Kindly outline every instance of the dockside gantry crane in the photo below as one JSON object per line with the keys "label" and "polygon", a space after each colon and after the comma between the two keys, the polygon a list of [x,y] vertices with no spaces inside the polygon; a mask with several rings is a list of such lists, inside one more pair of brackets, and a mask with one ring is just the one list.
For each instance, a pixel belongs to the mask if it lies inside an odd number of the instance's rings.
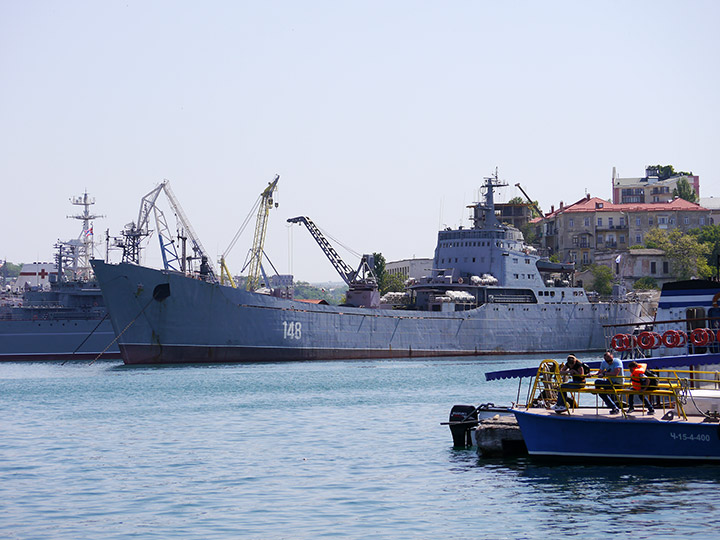
{"label": "dockside gantry crane", "polygon": [[303,216],[287,219],[289,223],[303,223],[349,288],[346,298],[346,304],[358,307],[378,307],[380,299],[377,280],[373,270],[374,262],[374,257],[367,254],[363,255],[358,269],[354,270],[346,264],[310,218]]}

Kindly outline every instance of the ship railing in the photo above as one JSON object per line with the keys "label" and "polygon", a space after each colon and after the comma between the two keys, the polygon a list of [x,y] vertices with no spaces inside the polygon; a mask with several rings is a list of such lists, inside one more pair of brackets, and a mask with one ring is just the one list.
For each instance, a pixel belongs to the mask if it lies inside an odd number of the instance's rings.
{"label": "ship railing", "polygon": [[[622,416],[626,416],[627,410],[637,396],[641,396],[640,406],[645,408],[645,397],[656,408],[662,409],[664,414],[674,409],[682,419],[687,419],[684,405],[688,402],[693,388],[705,388],[709,386],[720,390],[720,373],[711,371],[687,370],[663,370],[658,373],[656,386],[651,387],[645,386],[638,390],[633,387],[631,375],[614,378],[622,381],[617,385],[596,387],[594,383],[606,377],[600,377],[598,371],[592,371],[587,375],[583,386],[561,389],[561,385],[572,380],[560,372],[560,365],[554,360],[549,359],[542,362],[529,390],[525,408],[544,408],[549,409],[555,406],[564,407],[570,415],[578,409],[594,408],[598,413],[601,403],[600,395],[609,395],[620,409]],[[594,395],[594,404],[589,407],[581,405],[581,395]],[[560,403],[560,393],[562,389],[567,398],[565,403]]]}

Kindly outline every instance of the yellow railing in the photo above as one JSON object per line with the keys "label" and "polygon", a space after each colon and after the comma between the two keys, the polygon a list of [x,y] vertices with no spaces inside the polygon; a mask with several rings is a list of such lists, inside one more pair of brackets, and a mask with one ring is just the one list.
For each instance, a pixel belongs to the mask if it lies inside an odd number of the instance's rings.
{"label": "yellow railing", "polygon": [[691,389],[708,388],[720,389],[720,372],[692,370],[659,370],[656,387],[637,390],[632,387],[631,375],[616,378],[622,380],[622,384],[609,387],[595,387],[595,382],[606,377],[598,377],[598,371],[592,371],[585,378],[585,385],[579,388],[562,389],[568,396],[567,403],[558,404],[559,394],[563,382],[572,382],[572,379],[560,373],[560,366],[555,360],[549,359],[541,363],[529,392],[526,408],[535,407],[549,408],[555,404],[564,405],[570,413],[580,406],[579,401],[582,394],[591,394],[595,396],[595,408],[598,409],[598,395],[603,394],[610,396],[618,405],[623,415],[626,414],[627,406],[622,398],[626,398],[637,395],[641,396],[641,407],[645,406],[644,396],[664,410],[675,409],[682,418],[687,419],[684,407]]}

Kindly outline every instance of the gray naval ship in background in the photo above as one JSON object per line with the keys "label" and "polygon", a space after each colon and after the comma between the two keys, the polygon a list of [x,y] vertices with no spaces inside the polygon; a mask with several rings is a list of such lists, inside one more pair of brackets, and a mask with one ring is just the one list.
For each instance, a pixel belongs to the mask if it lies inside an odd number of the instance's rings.
{"label": "gray naval ship in background", "polygon": [[114,341],[115,335],[106,311],[100,289],[92,274],[89,261],[93,252],[93,237],[92,220],[103,216],[93,215],[89,210],[95,201],[86,193],[71,199],[72,204],[83,207],[82,213],[70,217],[81,220],[83,224],[82,232],[78,238],[56,244],[57,251],[54,263],[34,263],[24,264],[16,281],[0,298],[0,361],[55,360],[94,359],[103,352],[104,359],[120,358],[120,352]]}
{"label": "gray naval ship in background", "polygon": [[[496,220],[493,189],[502,186],[496,176],[486,179],[484,201],[472,205],[472,227],[439,231],[432,274],[407,286],[405,292],[380,298],[370,258],[366,255],[355,272],[343,262],[312,221],[304,216],[287,220],[304,224],[349,286],[344,306],[314,304],[293,299],[291,284],[263,276],[266,288],[258,288],[253,267],[261,269],[262,245],[256,238],[264,238],[267,210],[272,207],[272,190],[278,178],[262,194],[253,253],[255,260],[248,274],[247,291],[221,282],[203,255],[204,267],[192,275],[172,269],[156,270],[128,262],[110,264],[97,260],[92,261],[116,334],[125,364],[232,362],[338,359],[579,352],[601,350],[609,345],[604,325],[635,323],[640,320],[641,306],[635,302],[590,302],[583,288],[571,285],[572,265],[550,263],[524,242],[521,231]],[[202,253],[199,242],[193,248]]]}

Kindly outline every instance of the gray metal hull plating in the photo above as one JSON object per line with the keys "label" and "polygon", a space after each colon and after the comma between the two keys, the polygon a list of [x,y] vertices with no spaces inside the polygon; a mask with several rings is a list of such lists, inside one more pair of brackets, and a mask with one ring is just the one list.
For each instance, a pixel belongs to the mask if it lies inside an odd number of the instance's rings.
{"label": "gray metal hull plating", "polygon": [[100,319],[57,318],[52,320],[0,320],[0,361],[64,360],[83,359],[94,359],[104,351],[103,359],[116,359],[121,356],[116,345],[108,347],[116,337],[109,319],[100,322]]}
{"label": "gray metal hull plating", "polygon": [[[617,324],[638,320],[639,304],[614,303],[610,304],[572,303],[540,304],[486,304],[472,310],[447,313],[403,310],[385,310],[317,305],[282,299],[209,283],[173,273],[126,264],[112,265],[94,260],[93,265],[116,333],[124,362],[129,364],[269,361],[538,353],[562,353],[601,350],[607,346],[602,324]],[[159,301],[152,298],[157,285],[169,286],[169,296]]]}

